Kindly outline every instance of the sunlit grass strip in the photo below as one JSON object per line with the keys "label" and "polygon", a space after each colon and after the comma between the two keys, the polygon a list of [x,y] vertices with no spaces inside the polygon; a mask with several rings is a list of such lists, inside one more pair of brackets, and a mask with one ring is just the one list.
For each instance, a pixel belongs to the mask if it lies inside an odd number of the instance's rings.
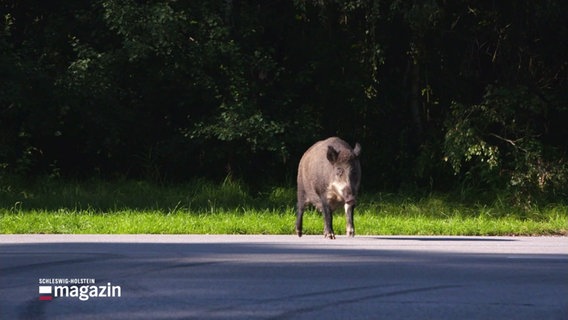
{"label": "sunlit grass strip", "polygon": [[[228,211],[222,210],[212,213],[193,213],[182,209],[168,213],[157,210],[138,211],[132,210],[119,210],[107,213],[91,211],[62,210],[48,211],[38,210],[14,212],[0,209],[0,234],[19,234],[23,233],[46,234],[290,234],[294,233],[294,214],[291,209],[285,212],[270,210],[252,210],[244,209]],[[356,233],[360,235],[476,235],[490,236],[505,235],[568,235],[568,218],[565,214],[554,212],[537,220],[513,217],[467,216],[454,215],[445,217],[433,217],[421,214],[413,215],[378,214],[368,211],[362,211],[356,215],[355,221]],[[306,212],[304,219],[304,234],[322,234],[323,224],[321,216],[315,212]],[[338,213],[334,218],[334,227],[336,234],[345,234],[345,217]]]}
{"label": "sunlit grass strip", "polygon": [[[199,180],[184,185],[163,186],[137,181],[121,181],[117,182],[97,181],[76,183],[65,181],[41,180],[29,186],[22,180],[0,180],[0,233],[131,234],[294,234],[294,214],[295,192],[294,187],[271,187],[264,190],[252,192],[239,183],[228,180],[220,184]],[[557,203],[536,203],[528,207],[511,206],[505,194],[488,201],[475,196],[465,197],[449,194],[410,195],[386,193],[365,193],[359,196],[355,217],[356,234],[361,235],[568,235],[568,204],[564,201]],[[317,234],[323,233],[323,222],[320,214],[311,209],[304,216],[304,234]],[[341,209],[334,216],[334,229],[337,234],[345,234],[345,219]]]}

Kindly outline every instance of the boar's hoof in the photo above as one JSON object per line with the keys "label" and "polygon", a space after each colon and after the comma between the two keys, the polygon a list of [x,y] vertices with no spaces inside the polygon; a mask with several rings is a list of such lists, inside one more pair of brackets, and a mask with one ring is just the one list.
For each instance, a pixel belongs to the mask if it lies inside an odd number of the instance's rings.
{"label": "boar's hoof", "polygon": [[296,230],[296,233],[298,237],[302,237],[302,231],[298,230]]}
{"label": "boar's hoof", "polygon": [[350,231],[348,231],[347,234],[348,237],[354,237],[355,236],[355,232],[352,230]]}
{"label": "boar's hoof", "polygon": [[333,239],[335,239],[335,235],[332,231],[331,233],[324,233],[324,238]]}

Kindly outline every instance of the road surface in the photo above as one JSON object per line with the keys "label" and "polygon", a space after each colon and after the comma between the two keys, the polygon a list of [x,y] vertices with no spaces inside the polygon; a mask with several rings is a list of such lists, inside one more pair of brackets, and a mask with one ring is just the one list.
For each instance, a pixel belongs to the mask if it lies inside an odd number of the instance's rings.
{"label": "road surface", "polygon": [[568,319],[568,237],[404,237],[372,236],[327,240],[319,236],[225,236],[183,235],[0,235],[0,319],[394,319]]}

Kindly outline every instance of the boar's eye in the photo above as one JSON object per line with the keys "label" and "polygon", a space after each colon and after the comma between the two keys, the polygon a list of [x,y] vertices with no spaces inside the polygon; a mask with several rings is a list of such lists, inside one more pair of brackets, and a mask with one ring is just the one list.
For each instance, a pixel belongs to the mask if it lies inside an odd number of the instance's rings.
{"label": "boar's eye", "polygon": [[336,168],[336,175],[338,176],[342,176],[344,172],[344,169],[342,168]]}

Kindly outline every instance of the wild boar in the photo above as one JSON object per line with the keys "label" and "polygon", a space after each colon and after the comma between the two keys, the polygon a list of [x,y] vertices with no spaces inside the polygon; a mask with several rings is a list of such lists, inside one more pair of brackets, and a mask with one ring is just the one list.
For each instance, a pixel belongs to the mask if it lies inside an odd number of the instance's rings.
{"label": "wild boar", "polygon": [[305,152],[299,163],[297,179],[297,209],[296,230],[297,236],[302,237],[303,213],[307,204],[312,204],[323,214],[324,224],[324,238],[335,239],[332,223],[332,212],[343,204],[346,216],[346,234],[352,238],[355,233],[353,219],[353,215],[361,178],[361,169],[359,158],[361,151],[361,147],[358,142],[353,149],[348,143],[337,137],[332,137],[324,140],[317,142]]}

